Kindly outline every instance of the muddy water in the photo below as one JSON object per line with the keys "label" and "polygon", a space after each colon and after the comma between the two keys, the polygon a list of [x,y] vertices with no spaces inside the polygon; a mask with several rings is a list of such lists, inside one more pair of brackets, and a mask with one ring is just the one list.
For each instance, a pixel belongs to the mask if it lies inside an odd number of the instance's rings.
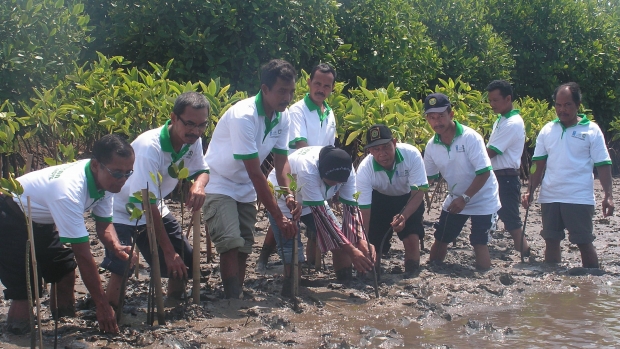
{"label": "muddy water", "polygon": [[326,318],[310,315],[297,317],[297,329],[309,327],[309,330],[319,333],[329,333],[333,336],[348,338],[350,345],[358,347],[379,347],[383,348],[406,347],[495,348],[616,348],[620,346],[620,283],[612,284],[609,280],[601,284],[595,279],[576,282],[567,278],[564,293],[537,293],[526,296],[523,305],[516,309],[495,310],[487,308],[482,312],[452,321],[436,322],[422,328],[417,320],[420,314],[403,307],[397,307],[383,311],[377,307],[357,306],[339,302],[332,299],[327,301],[326,308],[333,308],[340,316]]}

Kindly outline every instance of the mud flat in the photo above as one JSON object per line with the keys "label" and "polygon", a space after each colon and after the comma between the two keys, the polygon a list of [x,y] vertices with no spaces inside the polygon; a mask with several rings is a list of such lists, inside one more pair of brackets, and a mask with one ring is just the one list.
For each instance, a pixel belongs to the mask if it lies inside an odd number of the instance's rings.
{"label": "mud flat", "polygon": [[[143,261],[140,276],[129,281],[120,335],[103,334],[95,330],[95,311],[79,278],[77,287],[78,317],[62,319],[59,324],[59,347],[76,349],[101,347],[114,348],[144,347],[149,348],[247,348],[251,347],[348,348],[382,348],[405,347],[441,348],[507,347],[616,347],[620,332],[619,311],[620,297],[619,216],[603,218],[600,211],[601,189],[596,181],[597,207],[594,220],[597,249],[602,270],[581,269],[579,250],[565,241],[562,246],[562,264],[552,265],[542,264],[544,243],[539,234],[541,227],[540,207],[536,204],[530,211],[526,231],[534,256],[522,264],[509,235],[500,228],[489,245],[493,268],[483,273],[475,269],[472,249],[468,242],[469,224],[450,249],[444,265],[428,265],[428,249],[432,243],[433,223],[439,216],[439,203],[434,203],[431,212],[425,216],[426,226],[425,249],[422,253],[422,268],[417,275],[408,278],[403,272],[404,249],[399,240],[393,239],[391,252],[383,257],[383,272],[379,285],[380,298],[376,299],[371,280],[361,277],[345,284],[336,281],[329,254],[325,259],[325,269],[319,272],[303,270],[305,282],[296,300],[280,297],[282,267],[276,255],[272,256],[266,274],[258,274],[255,270],[256,259],[266,231],[266,219],[260,212],[254,252],[250,258],[243,300],[224,300],[220,281],[217,255],[214,263],[207,263],[203,246],[201,270],[201,304],[195,305],[190,301],[166,300],[166,326],[145,326],[148,284],[148,272]],[[15,348],[29,346],[29,335],[15,336],[0,328],[0,348]],[[53,346],[54,323],[51,319],[46,295],[43,313],[45,346]],[[93,254],[99,261],[103,256],[103,248],[93,232],[91,238]],[[0,304],[0,321],[5,321],[9,303],[3,300]],[[620,198],[619,179],[614,179],[615,197]],[[179,207],[172,203],[173,211],[179,213]],[[185,226],[191,219],[185,214]],[[102,280],[109,275],[103,271]]]}

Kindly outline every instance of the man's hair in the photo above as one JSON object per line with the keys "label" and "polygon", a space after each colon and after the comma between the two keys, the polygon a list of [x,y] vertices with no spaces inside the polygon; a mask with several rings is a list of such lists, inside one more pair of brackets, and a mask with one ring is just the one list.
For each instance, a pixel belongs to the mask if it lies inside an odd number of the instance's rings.
{"label": "man's hair", "polygon": [[203,94],[196,92],[185,92],[177,97],[175,101],[173,109],[173,113],[178,116],[183,114],[187,106],[197,109],[207,108],[208,111],[210,107],[209,102]]}
{"label": "man's hair", "polygon": [[114,154],[115,154],[123,158],[127,158],[133,155],[134,151],[131,145],[121,136],[114,134],[108,134],[97,140],[94,144],[91,158],[96,160],[100,163],[107,164],[111,162]]}
{"label": "man's hair", "polygon": [[503,98],[505,98],[510,95],[513,100],[514,98],[513,89],[511,85],[508,81],[504,80],[494,80],[486,87],[486,91],[489,92],[496,90],[496,89],[499,90]]}
{"label": "man's hair", "polygon": [[294,81],[297,74],[295,68],[288,62],[284,60],[278,59],[273,59],[261,67],[260,79],[261,85],[266,85],[270,90],[275,84],[278,78],[287,82]]}
{"label": "man's hair", "polygon": [[315,73],[318,71],[325,74],[331,73],[332,74],[334,79],[333,84],[335,84],[336,78],[336,72],[334,68],[330,65],[326,63],[320,63],[313,68],[310,74],[310,80],[313,80]]}
{"label": "man's hair", "polygon": [[579,85],[575,82],[568,82],[557,87],[554,92],[552,96],[553,101],[555,102],[558,91],[563,88],[568,87],[569,90],[571,94],[573,101],[576,105],[581,105],[582,95]]}

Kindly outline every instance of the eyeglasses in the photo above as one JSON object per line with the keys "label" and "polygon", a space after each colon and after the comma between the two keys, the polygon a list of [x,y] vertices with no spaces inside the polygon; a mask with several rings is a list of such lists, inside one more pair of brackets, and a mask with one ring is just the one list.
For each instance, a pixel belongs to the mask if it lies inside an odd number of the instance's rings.
{"label": "eyeglasses", "polygon": [[192,122],[188,122],[184,120],[178,115],[177,116],[177,117],[185,127],[189,128],[191,130],[195,129],[204,130],[206,129],[208,125],[208,121],[205,122],[200,124],[196,124]]}
{"label": "eyeglasses", "polygon": [[101,162],[101,166],[103,166],[113,178],[117,179],[128,178],[132,175],[134,171],[132,170],[129,171],[125,173],[119,170],[115,171],[112,171],[103,164]]}

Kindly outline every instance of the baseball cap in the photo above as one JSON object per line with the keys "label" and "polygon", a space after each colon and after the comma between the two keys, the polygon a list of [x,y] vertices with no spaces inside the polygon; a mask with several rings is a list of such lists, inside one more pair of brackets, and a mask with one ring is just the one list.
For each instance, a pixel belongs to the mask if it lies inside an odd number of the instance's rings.
{"label": "baseball cap", "polygon": [[446,95],[439,93],[434,93],[427,96],[424,103],[424,114],[431,113],[441,113],[445,111],[451,104],[448,97]]}
{"label": "baseball cap", "polygon": [[352,160],[349,154],[343,150],[330,145],[322,148],[319,154],[318,168],[321,178],[323,178],[341,183],[347,182],[352,170]]}
{"label": "baseball cap", "polygon": [[386,126],[382,124],[378,124],[371,126],[368,130],[366,134],[366,139],[367,145],[363,148],[365,149],[390,142],[393,138],[391,130]]}

